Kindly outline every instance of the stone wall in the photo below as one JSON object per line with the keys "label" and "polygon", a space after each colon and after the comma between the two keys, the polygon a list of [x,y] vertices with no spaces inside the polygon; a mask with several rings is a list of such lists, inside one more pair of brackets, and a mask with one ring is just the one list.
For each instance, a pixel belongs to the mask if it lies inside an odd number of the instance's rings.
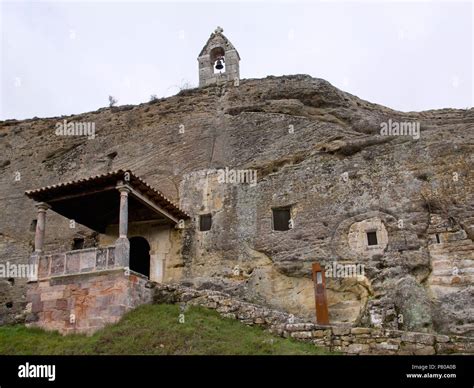
{"label": "stone wall", "polygon": [[412,332],[397,330],[342,326],[323,326],[310,322],[305,322],[289,314],[232,298],[230,295],[218,291],[206,290],[197,290],[176,284],[162,285],[156,284],[154,290],[153,303],[178,303],[182,305],[197,305],[215,310],[226,318],[237,319],[246,324],[260,326],[279,336],[309,342],[327,349],[348,354],[424,355],[445,354],[474,354],[474,340],[468,337],[440,335],[429,333]]}
{"label": "stone wall", "polygon": [[[182,266],[182,259],[180,254],[181,242],[181,236],[179,230],[155,221],[149,222],[133,222],[129,223],[128,234],[128,239],[135,237],[142,237],[146,239],[150,246],[150,281],[160,282],[179,279]],[[110,225],[107,229],[105,234],[99,235],[99,245],[106,246],[114,243],[118,235],[118,225]]]}
{"label": "stone wall", "polygon": [[428,277],[427,282],[438,303],[445,305],[444,314],[437,316],[437,327],[444,332],[450,332],[462,335],[472,335],[474,327],[474,246],[472,239],[468,237],[465,230],[451,221],[444,219],[434,214],[431,218],[429,233],[431,241],[428,246],[430,253],[432,270]]}
{"label": "stone wall", "polygon": [[150,302],[152,298],[151,290],[147,287],[148,281],[139,275],[134,273],[127,274],[123,269],[115,269],[90,273],[56,276],[48,279],[28,284],[28,300],[32,301],[27,305],[28,314],[27,319],[28,325],[41,327],[47,330],[57,330],[63,334],[76,333],[82,333],[91,334],[106,325],[117,322],[124,313],[141,304]]}

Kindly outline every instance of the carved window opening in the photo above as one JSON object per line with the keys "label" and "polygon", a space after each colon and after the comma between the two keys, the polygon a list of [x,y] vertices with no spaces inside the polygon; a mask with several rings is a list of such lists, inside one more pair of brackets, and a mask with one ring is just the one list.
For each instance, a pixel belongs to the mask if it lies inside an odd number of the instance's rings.
{"label": "carved window opening", "polygon": [[371,232],[367,232],[367,238],[368,246],[377,246],[378,244],[377,235],[376,231],[369,231]]}
{"label": "carved window opening", "polygon": [[273,218],[272,216],[273,224],[273,230],[278,231],[287,231],[292,228],[291,211],[291,207],[286,207],[282,208],[273,208],[272,210]]}
{"label": "carved window opening", "polygon": [[211,230],[212,224],[212,215],[210,214],[204,214],[199,216],[199,227],[200,231],[207,231]]}
{"label": "carved window opening", "polygon": [[84,238],[74,238],[72,246],[72,250],[79,250],[84,249]]}

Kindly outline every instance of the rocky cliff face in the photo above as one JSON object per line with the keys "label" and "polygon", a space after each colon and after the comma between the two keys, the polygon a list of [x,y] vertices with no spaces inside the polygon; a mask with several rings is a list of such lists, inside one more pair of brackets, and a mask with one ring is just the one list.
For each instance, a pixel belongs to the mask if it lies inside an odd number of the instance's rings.
{"label": "rocky cliff face", "polygon": [[[474,110],[445,109],[433,111],[402,113],[360,99],[337,89],[324,80],[299,75],[240,81],[239,87],[230,83],[185,91],[176,96],[136,106],[125,106],[59,118],[0,122],[0,207],[0,261],[26,262],[32,249],[34,206],[23,194],[26,190],[119,169],[130,169],[175,201],[193,216],[210,213],[213,221],[211,231],[201,233],[194,223],[184,231],[180,280],[198,287],[221,289],[251,301],[265,304],[307,318],[314,317],[314,300],[310,263],[317,261],[328,267],[336,263],[363,265],[364,273],[357,276],[327,278],[330,321],[399,329],[435,331],[466,335],[474,334],[474,175],[472,171],[474,130]],[[85,228],[70,230],[66,219],[50,213],[47,222],[46,249],[69,249],[74,235],[83,234],[93,245],[95,236]],[[21,318],[24,307],[24,280],[3,280],[0,286],[0,315],[3,322]],[[62,121],[95,123],[96,138],[55,135],[55,124]],[[421,136],[381,136],[381,123],[420,123]],[[257,184],[222,182],[222,170],[226,169],[256,171]],[[272,208],[290,207],[293,229],[275,232],[272,227]],[[368,246],[366,234],[375,231],[378,239],[376,246]]]}

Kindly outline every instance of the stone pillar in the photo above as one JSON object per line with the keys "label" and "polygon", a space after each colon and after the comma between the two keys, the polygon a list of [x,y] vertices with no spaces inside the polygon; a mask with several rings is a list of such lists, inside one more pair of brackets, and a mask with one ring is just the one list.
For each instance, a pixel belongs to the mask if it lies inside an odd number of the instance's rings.
{"label": "stone pillar", "polygon": [[119,225],[119,238],[127,238],[128,230],[128,195],[130,191],[127,186],[118,186],[117,188],[120,193],[120,202]]}
{"label": "stone pillar", "polygon": [[130,189],[126,185],[122,185],[120,181],[117,188],[120,193],[119,227],[119,236],[115,243],[115,249],[116,265],[120,267],[129,267],[129,263],[130,245],[129,241],[127,237],[128,231],[128,194],[130,193]]}
{"label": "stone pillar", "polygon": [[51,207],[45,203],[39,203],[36,205],[37,211],[37,220],[35,236],[35,252],[39,253],[43,252],[45,232],[46,220],[46,211]]}
{"label": "stone pillar", "polygon": [[44,246],[45,233],[46,219],[46,211],[51,207],[45,203],[39,203],[36,205],[37,211],[37,221],[36,226],[34,247],[34,251],[31,255],[29,261],[30,266],[32,267],[29,276],[28,281],[36,281],[38,277],[38,267],[40,258],[43,252]]}

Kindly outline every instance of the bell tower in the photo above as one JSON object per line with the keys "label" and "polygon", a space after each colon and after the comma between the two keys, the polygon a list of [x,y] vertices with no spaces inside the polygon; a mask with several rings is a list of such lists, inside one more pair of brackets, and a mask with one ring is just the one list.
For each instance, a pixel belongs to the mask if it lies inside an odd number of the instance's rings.
{"label": "bell tower", "polygon": [[227,38],[223,34],[223,28],[217,27],[210,37],[198,56],[199,72],[199,87],[217,83],[219,80],[228,81],[233,81],[238,80],[240,75],[239,70],[239,65],[240,57],[237,51]]}

